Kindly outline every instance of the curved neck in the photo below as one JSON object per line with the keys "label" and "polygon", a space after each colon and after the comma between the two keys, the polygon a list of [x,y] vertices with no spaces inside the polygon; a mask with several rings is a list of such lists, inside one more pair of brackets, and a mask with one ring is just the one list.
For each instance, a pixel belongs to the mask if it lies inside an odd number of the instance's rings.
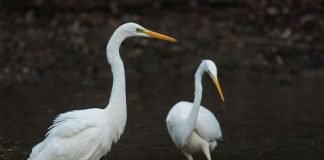
{"label": "curved neck", "polygon": [[109,41],[106,49],[107,53],[107,57],[109,64],[110,64],[113,76],[113,82],[111,94],[110,98],[109,103],[105,109],[106,110],[114,110],[114,113],[118,114],[120,113],[122,114],[126,114],[126,92],[125,75],[124,66],[119,54],[119,50],[121,43],[122,45],[123,40],[127,38],[127,35],[118,28],[114,33],[110,39]]}
{"label": "curved neck", "polygon": [[183,134],[184,140],[183,138],[183,143],[185,143],[192,133],[193,130],[196,123],[197,118],[199,110],[202,97],[202,86],[201,81],[204,71],[202,66],[199,66],[198,70],[196,71],[195,78],[195,95],[193,104],[192,108],[188,117],[185,121],[183,125],[184,127]]}
{"label": "curved neck", "polygon": [[187,118],[187,122],[189,122],[193,125],[192,126],[195,124],[198,114],[201,102],[202,96],[202,86],[201,81],[203,73],[202,69],[198,69],[195,75],[195,95],[193,104],[189,117]]}

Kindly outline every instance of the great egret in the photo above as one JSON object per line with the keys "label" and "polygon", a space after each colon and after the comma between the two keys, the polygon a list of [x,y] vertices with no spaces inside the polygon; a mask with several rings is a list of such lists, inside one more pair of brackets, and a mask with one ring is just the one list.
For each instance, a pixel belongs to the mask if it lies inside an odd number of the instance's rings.
{"label": "great egret", "polygon": [[45,139],[34,147],[30,155],[29,160],[98,160],[108,152],[111,148],[112,143],[116,143],[119,139],[124,130],[127,118],[126,107],[125,77],[124,66],[119,54],[119,48],[124,39],[134,36],[139,36],[156,38],[169,41],[176,42],[176,40],[170,37],[148,30],[137,24],[133,23],[127,23],[117,28],[108,42],[106,49],[108,61],[111,66],[113,77],[113,83],[110,100],[106,108],[102,109],[98,108],[93,108],[89,109],[72,111],[60,114],[54,121],[53,125],[50,127]]}
{"label": "great egret", "polygon": [[222,135],[220,126],[215,116],[209,110],[202,106],[200,106],[202,95],[202,86],[201,82],[202,76],[206,71],[214,82],[221,97],[222,101],[225,101],[218,81],[217,74],[217,70],[216,66],[213,61],[209,60],[203,60],[200,65],[195,74],[195,97],[193,103],[182,101],[177,103],[169,112],[166,119],[167,128],[170,135],[172,139],[175,144],[184,154],[188,160],[193,160],[192,153],[200,152],[204,153],[208,160],[211,160],[210,154],[210,150],[213,150],[217,145],[217,140],[221,139]]}

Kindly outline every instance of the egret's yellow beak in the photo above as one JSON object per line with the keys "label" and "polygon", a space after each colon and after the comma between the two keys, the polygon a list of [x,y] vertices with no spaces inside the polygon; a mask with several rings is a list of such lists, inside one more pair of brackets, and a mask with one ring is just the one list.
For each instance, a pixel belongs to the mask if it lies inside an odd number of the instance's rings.
{"label": "egret's yellow beak", "polygon": [[150,36],[150,37],[159,39],[173,42],[177,42],[177,40],[171,37],[158,33],[148,30],[144,30],[143,33],[144,33]]}
{"label": "egret's yellow beak", "polygon": [[223,102],[224,102],[224,98],[222,92],[221,87],[220,87],[218,79],[216,77],[212,77],[213,80],[220,95]]}

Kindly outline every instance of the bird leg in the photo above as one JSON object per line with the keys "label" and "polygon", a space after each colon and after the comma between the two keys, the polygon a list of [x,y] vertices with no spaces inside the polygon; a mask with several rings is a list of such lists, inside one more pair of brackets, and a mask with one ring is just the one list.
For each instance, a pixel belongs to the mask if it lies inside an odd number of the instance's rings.
{"label": "bird leg", "polygon": [[209,145],[207,144],[208,145],[204,145],[202,149],[202,150],[205,155],[207,159],[207,160],[211,160],[210,152],[209,147]]}
{"label": "bird leg", "polygon": [[186,156],[188,160],[193,160],[193,158],[192,154],[188,153],[184,151],[182,151],[185,156]]}

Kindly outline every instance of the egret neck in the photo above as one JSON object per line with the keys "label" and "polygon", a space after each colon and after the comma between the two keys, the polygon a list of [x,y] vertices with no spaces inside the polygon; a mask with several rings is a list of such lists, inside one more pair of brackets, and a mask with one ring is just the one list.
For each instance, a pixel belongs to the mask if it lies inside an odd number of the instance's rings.
{"label": "egret neck", "polygon": [[[126,92],[125,75],[124,66],[119,53],[119,49],[124,39],[125,39],[130,36],[125,32],[121,30],[118,28],[113,34],[110,39],[109,41],[106,49],[108,61],[111,67],[111,69],[113,77],[113,83],[109,102],[108,106],[104,109],[110,112],[112,112],[108,110],[113,110],[112,114],[113,113],[116,113],[116,116],[121,115],[127,115],[126,108]],[[125,116],[120,116],[123,117]]]}
{"label": "egret neck", "polygon": [[202,86],[201,82],[202,76],[204,72],[203,65],[200,65],[198,69],[195,74],[195,95],[193,105],[189,115],[185,121],[183,126],[184,126],[183,130],[183,134],[182,145],[186,145],[185,144],[192,133],[196,122],[199,110],[202,97]]}

